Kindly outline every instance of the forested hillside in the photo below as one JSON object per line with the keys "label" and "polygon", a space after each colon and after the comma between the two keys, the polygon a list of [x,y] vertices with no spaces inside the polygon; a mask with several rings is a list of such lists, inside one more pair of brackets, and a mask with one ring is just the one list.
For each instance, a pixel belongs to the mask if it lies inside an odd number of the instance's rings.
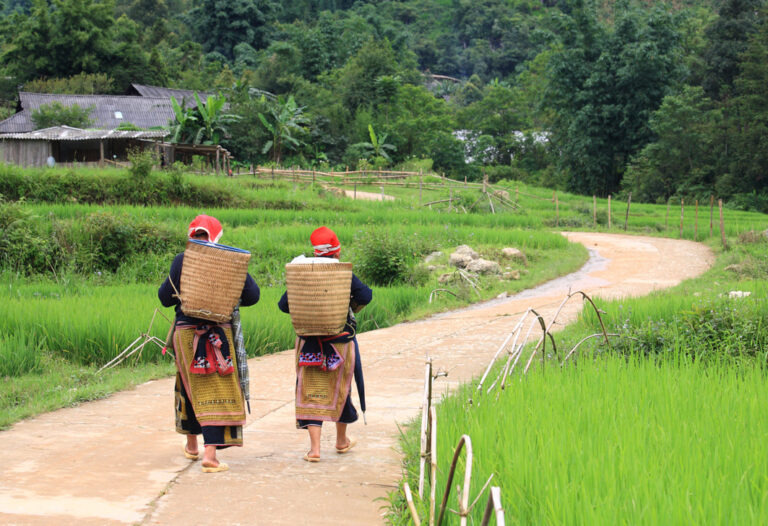
{"label": "forested hillside", "polygon": [[716,194],[734,207],[768,211],[768,11],[765,0],[684,1],[492,0],[424,0],[402,1],[299,0],[288,2],[265,0],[6,0],[2,5],[0,64],[5,117],[14,112],[17,90],[62,93],[124,93],[131,82],[206,91],[219,91],[230,102],[206,123],[221,131],[223,144],[243,163],[344,167],[410,166],[434,169],[457,177],[524,180],[530,183],[601,196],[632,193],[632,200],[666,202],[670,197],[702,200]]}

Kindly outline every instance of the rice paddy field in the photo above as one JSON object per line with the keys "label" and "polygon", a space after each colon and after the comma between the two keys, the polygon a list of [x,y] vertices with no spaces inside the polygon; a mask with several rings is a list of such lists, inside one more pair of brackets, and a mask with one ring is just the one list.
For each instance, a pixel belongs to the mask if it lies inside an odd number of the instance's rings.
{"label": "rice paddy field", "polygon": [[[249,270],[262,290],[261,302],[242,311],[247,351],[253,356],[289,348],[294,340],[289,318],[275,308],[284,287],[283,265],[297,254],[309,253],[308,234],[323,223],[336,231],[343,244],[342,259],[370,271],[394,262],[398,279],[374,287],[374,302],[360,313],[359,330],[366,331],[524,289],[579,268],[586,258],[584,247],[569,245],[559,230],[599,230],[634,233],[697,240],[709,244],[717,254],[716,266],[702,277],[644,298],[598,302],[612,340],[608,346],[593,340],[564,365],[554,356],[524,376],[515,371],[507,390],[468,402],[473,385],[466,385],[438,403],[437,501],[442,498],[453,450],[461,435],[470,435],[474,447],[473,500],[489,476],[500,490],[507,524],[768,524],[768,439],[766,362],[768,358],[768,248],[766,215],[724,208],[722,245],[717,204],[685,205],[680,229],[681,204],[630,204],[612,200],[609,226],[608,201],[505,182],[492,186],[514,206],[489,198],[476,186],[442,180],[413,177],[394,187],[376,181],[284,180],[246,175],[230,178],[153,173],[148,181],[129,182],[125,171],[18,171],[0,169],[0,226],[6,234],[0,241],[0,429],[34,414],[104,396],[150,379],[171,375],[174,364],[155,347],[102,374],[96,370],[146,330],[159,303],[155,295],[174,255],[184,249],[186,224],[199,212],[217,216],[225,226],[222,242],[253,252]],[[526,253],[527,263],[506,264],[520,279],[479,278],[477,290],[461,280],[440,283],[450,251],[466,243],[489,259],[498,258],[502,247],[513,246]],[[419,441],[417,425],[403,430],[404,478],[415,488]],[[598,331],[595,314],[588,313],[557,335],[560,350]],[[393,525],[410,523],[401,489],[391,494],[388,518]],[[395,201],[356,201],[340,196],[343,189],[395,195]],[[164,340],[169,323],[158,315],[150,333]],[[472,512],[470,523],[480,524],[487,489]],[[169,181],[187,188],[184,195],[169,191]],[[204,194],[206,206],[191,206],[190,198]],[[448,288],[453,294],[432,295],[436,288]],[[128,194],[109,193],[110,186],[127,190]],[[453,487],[448,507],[457,508]],[[423,518],[428,503],[416,502]],[[426,255],[442,252],[428,266]],[[444,523],[459,523],[449,512]],[[67,182],[75,172],[78,184]]]}
{"label": "rice paddy field", "polygon": [[[584,336],[601,332],[594,310],[586,308],[577,322],[555,334],[561,353],[531,368],[527,375],[515,370],[505,390],[480,395],[471,384],[437,403],[437,507],[442,500],[453,452],[462,434],[471,437],[474,456],[470,503],[490,477],[500,489],[507,524],[765,524],[768,520],[768,456],[763,445],[768,437],[765,405],[768,395],[768,275],[765,237],[743,236],[735,238],[728,252],[720,253],[714,267],[704,275],[666,291],[639,298],[597,302],[608,333],[616,334],[607,346],[598,338],[583,346],[564,364],[561,358]],[[403,433],[404,479],[413,488],[418,486],[419,435],[417,423]],[[410,521],[401,490],[392,495],[390,522],[407,525]],[[486,489],[469,520],[479,525],[488,495]],[[462,453],[453,486],[462,480],[466,452]],[[428,502],[416,499],[421,517],[428,516]],[[457,510],[455,486],[449,497],[449,507]],[[445,524],[459,524],[456,515],[448,512]]]}
{"label": "rice paddy field", "polygon": [[[289,316],[278,311],[277,302],[284,291],[284,265],[294,257],[310,251],[309,235],[316,226],[328,225],[336,231],[343,243],[342,258],[358,266],[366,257],[366,247],[383,245],[391,251],[380,257],[396,259],[400,279],[387,284],[373,284],[375,301],[358,316],[358,330],[363,332],[434,312],[449,309],[506,292],[513,293],[577,269],[587,258],[583,247],[569,244],[560,234],[522,228],[510,214],[462,214],[463,218],[401,203],[352,201],[318,185],[255,179],[188,176],[189,184],[226,190],[263,207],[198,208],[180,204],[145,206],[135,204],[83,203],[52,183],[68,175],[30,170],[24,183],[36,198],[0,202],[0,225],[8,234],[0,243],[2,301],[0,305],[0,378],[0,427],[39,412],[97,397],[173,371],[171,360],[151,344],[115,370],[95,372],[144,333],[164,340],[174,311],[160,308],[156,289],[165,278],[174,255],[184,250],[186,226],[199,212],[217,216],[225,227],[222,242],[251,251],[249,271],[261,288],[260,303],[241,311],[246,348],[251,357],[290,348],[294,338]],[[512,245],[526,253],[527,264],[514,265],[520,279],[506,280],[479,278],[477,290],[459,282],[451,286],[454,294],[441,294],[429,300],[433,289],[446,287],[437,280],[447,269],[448,253],[459,244],[468,244],[486,257],[498,257],[501,248]],[[126,174],[83,170],[75,174],[88,189],[112,183]],[[435,271],[421,262],[427,254],[443,251]],[[50,377],[51,370],[71,372],[61,377]],[[113,385],[95,390],[94,385]],[[137,371],[133,377],[123,371]]]}

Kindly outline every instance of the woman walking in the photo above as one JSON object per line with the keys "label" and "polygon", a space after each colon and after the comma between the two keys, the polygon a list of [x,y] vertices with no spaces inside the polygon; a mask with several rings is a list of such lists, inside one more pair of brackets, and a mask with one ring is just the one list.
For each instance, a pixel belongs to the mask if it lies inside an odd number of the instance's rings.
{"label": "woman walking", "polygon": [[[176,313],[173,336],[173,346],[177,368],[175,391],[175,411],[176,431],[187,436],[183,454],[190,460],[199,460],[198,435],[203,434],[204,450],[202,458],[202,471],[209,473],[228,470],[228,465],[217,461],[216,450],[234,446],[242,446],[242,427],[245,422],[244,400],[238,377],[238,365],[234,350],[234,341],[231,323],[218,323],[185,315],[178,294],[181,287],[181,278],[184,261],[184,252],[175,257],[168,276],[158,290],[158,297],[164,307],[175,306]],[[224,231],[219,221],[211,216],[199,215],[189,224],[188,235],[190,239],[217,243]],[[240,306],[249,306],[259,302],[260,289],[247,272],[240,299]]]}
{"label": "woman walking", "polygon": [[[350,287],[349,312],[343,331],[337,335],[297,337],[296,351],[297,369],[296,402],[296,428],[309,430],[310,449],[302,458],[309,462],[318,462],[321,457],[320,441],[323,421],[335,421],[336,433],[335,451],[340,454],[347,453],[357,443],[347,433],[347,426],[359,418],[350,396],[351,380],[354,375],[359,391],[362,395],[362,368],[356,333],[356,320],[353,314],[372,301],[372,290],[353,274]],[[315,258],[303,258],[322,262],[337,262],[340,257],[340,242],[333,231],[324,226],[315,230],[309,238],[313,246]],[[277,304],[282,312],[290,313],[287,291]],[[361,404],[364,412],[364,397],[361,395]],[[319,403],[318,399],[327,400],[329,403]]]}

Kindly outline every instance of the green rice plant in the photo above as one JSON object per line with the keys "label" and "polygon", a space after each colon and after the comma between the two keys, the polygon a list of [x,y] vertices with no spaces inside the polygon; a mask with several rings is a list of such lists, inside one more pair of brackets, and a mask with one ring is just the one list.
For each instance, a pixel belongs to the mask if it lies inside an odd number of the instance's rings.
{"label": "green rice plant", "polygon": [[10,334],[0,333],[0,377],[15,377],[32,373],[38,373],[42,370],[41,361],[41,356],[45,347],[45,339],[38,338],[33,334],[27,334],[23,332],[16,332]]}
{"label": "green rice plant", "polygon": [[[609,356],[574,367],[537,369],[511,383],[498,399],[486,398],[470,407],[466,402],[474,386],[468,385],[438,405],[438,444],[437,499],[441,501],[453,448],[462,434],[468,434],[473,441],[474,457],[471,499],[476,495],[485,480],[493,473],[493,484],[500,486],[507,524],[613,525],[618,524],[762,524],[768,520],[768,453],[761,440],[768,432],[768,386],[765,369],[759,366],[737,368],[694,361],[680,354],[676,360],[657,361]],[[411,441],[408,476],[414,488],[418,453]],[[483,509],[478,505],[470,519],[479,524]],[[400,518],[394,523],[404,523],[406,510],[393,510]],[[448,524],[458,524],[457,518],[448,513]],[[454,481],[462,480],[461,468]]]}

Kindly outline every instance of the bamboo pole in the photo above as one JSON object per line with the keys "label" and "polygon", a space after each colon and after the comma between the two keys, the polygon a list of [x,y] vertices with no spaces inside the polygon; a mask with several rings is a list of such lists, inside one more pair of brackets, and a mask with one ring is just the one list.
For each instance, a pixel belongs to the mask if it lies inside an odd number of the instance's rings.
{"label": "bamboo pole", "polygon": [[612,225],[611,208],[611,196],[609,193],[608,198],[608,227],[610,231]]}
{"label": "bamboo pole", "polygon": [[628,196],[627,207],[626,211],[624,228],[625,232],[627,230],[628,222],[628,218],[630,209],[631,199],[631,191]]}
{"label": "bamboo pole", "polygon": [[694,240],[697,241],[698,239],[698,212],[699,202],[697,198],[695,201],[695,225]]}
{"label": "bamboo pole", "polygon": [[710,222],[709,237],[712,237],[713,233],[713,213],[714,197],[712,194],[710,197]]}
{"label": "bamboo pole", "polygon": [[596,195],[593,194],[593,228],[596,228]]}
{"label": "bamboo pole", "polygon": [[420,168],[419,175],[419,204],[423,203],[422,202],[422,190],[423,178],[421,169]]}
{"label": "bamboo pole", "polygon": [[684,215],[684,200],[682,197],[680,201],[681,210],[680,215],[679,236],[682,240],[683,235]]}
{"label": "bamboo pole", "polygon": [[725,233],[724,228],[724,222],[722,204],[722,199],[718,199],[719,214],[720,224],[721,239],[724,250],[727,250],[727,246]]}

